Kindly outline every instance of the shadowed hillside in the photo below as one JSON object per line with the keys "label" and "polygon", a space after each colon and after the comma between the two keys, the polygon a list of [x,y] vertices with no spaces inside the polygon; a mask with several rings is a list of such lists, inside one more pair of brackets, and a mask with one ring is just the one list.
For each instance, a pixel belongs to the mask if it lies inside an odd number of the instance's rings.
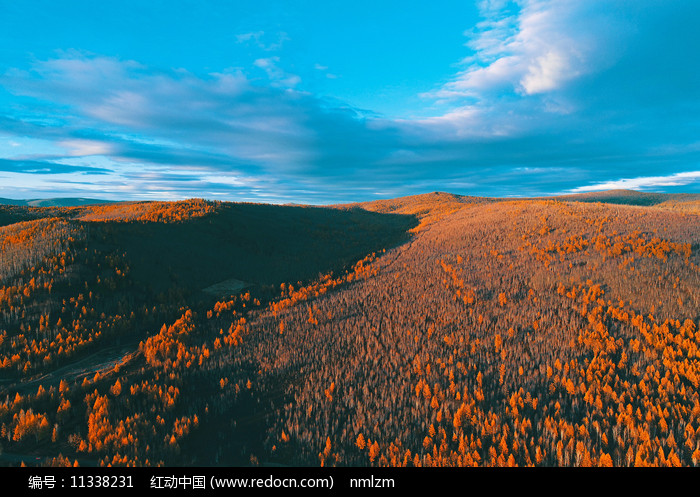
{"label": "shadowed hillside", "polygon": [[196,200],[173,203],[134,203],[92,207],[60,208],[0,207],[8,224],[0,228],[0,324],[0,380],[26,379],[85,357],[100,347],[147,338],[147,334],[174,317],[182,306],[197,308],[238,294],[241,288],[254,291],[257,299],[266,300],[284,281],[300,285],[328,272],[341,272],[367,254],[389,248],[408,238],[407,231],[418,223],[412,216],[379,214],[357,209],[349,210],[246,204],[222,204]]}
{"label": "shadowed hillside", "polygon": [[129,262],[136,282],[160,292],[174,285],[187,289],[202,289],[226,279],[235,278],[256,285],[278,285],[283,282],[306,281],[323,273],[344,268],[372,252],[388,248],[406,239],[406,232],[417,224],[413,216],[378,214],[359,209],[343,210],[315,207],[297,207],[256,204],[223,204],[208,216],[179,223],[99,223],[92,229],[98,229],[107,242],[119,247],[129,255]]}

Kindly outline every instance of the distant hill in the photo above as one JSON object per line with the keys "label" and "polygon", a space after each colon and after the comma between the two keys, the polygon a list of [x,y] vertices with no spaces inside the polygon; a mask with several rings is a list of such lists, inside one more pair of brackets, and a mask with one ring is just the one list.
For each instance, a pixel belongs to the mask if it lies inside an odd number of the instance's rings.
{"label": "distant hill", "polygon": [[0,198],[0,205],[10,205],[36,207],[66,207],[88,205],[93,205],[115,203],[114,201],[103,200],[99,199],[77,198],[61,198],[39,199],[18,200],[12,199]]}
{"label": "distant hill", "polygon": [[[700,205],[700,194],[694,193],[671,193],[643,192],[632,190],[617,189],[611,190],[564,195],[537,197],[518,197],[514,198],[469,196],[437,191],[429,193],[372,201],[333,205],[328,207],[341,208],[361,208],[376,212],[413,213],[417,211],[442,207],[489,202],[520,200],[546,200],[569,201],[592,203],[597,202],[611,204],[646,206],[662,206],[666,207],[684,205]],[[16,199],[0,198],[0,205],[7,205],[37,207],[71,207],[106,204],[131,203],[100,199],[82,198]],[[286,206],[300,206],[305,204],[290,203]]]}
{"label": "distant hill", "polygon": [[700,202],[700,194],[682,193],[666,193],[644,192],[619,189],[621,190],[613,190],[558,196],[552,198],[563,201],[594,202],[613,204],[633,205],[644,206],[653,206],[663,204],[668,204],[695,203]]}
{"label": "distant hill", "polygon": [[576,194],[538,197],[507,198],[466,196],[443,192],[437,192],[351,204],[343,204],[334,207],[349,208],[357,207],[376,212],[389,213],[416,214],[422,219],[453,211],[470,204],[478,204],[509,201],[551,200],[565,202],[602,203],[609,204],[658,207],[667,209],[700,212],[700,194],[690,193],[666,193],[644,192],[620,189]]}

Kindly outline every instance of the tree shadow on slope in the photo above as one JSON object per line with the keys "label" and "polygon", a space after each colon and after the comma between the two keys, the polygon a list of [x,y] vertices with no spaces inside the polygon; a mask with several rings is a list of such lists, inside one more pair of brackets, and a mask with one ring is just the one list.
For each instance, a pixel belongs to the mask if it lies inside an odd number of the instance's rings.
{"label": "tree shadow on slope", "polygon": [[418,225],[415,216],[368,212],[364,210],[254,204],[224,204],[212,215],[183,222],[166,224],[137,222],[105,223],[91,223],[91,228],[98,231],[100,242],[124,252],[130,265],[130,275],[136,284],[158,294],[177,287],[193,294],[217,283],[234,278],[252,285],[278,285],[283,282],[307,281],[330,271],[339,271],[370,253],[394,246],[408,239],[408,230]]}

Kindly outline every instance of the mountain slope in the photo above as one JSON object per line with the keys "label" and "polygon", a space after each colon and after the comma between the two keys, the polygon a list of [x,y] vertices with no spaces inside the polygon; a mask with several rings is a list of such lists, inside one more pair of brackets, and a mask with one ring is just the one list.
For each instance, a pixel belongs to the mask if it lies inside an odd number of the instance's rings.
{"label": "mountain slope", "polygon": [[[474,465],[694,465],[700,462],[700,332],[700,216],[693,211],[646,206],[550,199],[483,199],[436,193],[419,196],[326,208],[209,203],[202,201],[11,211],[11,217],[39,217],[0,228],[2,244],[0,374],[0,424],[5,452],[42,456],[47,462],[93,464],[245,465],[249,464],[451,466]],[[201,290],[214,287],[221,292],[217,297]]]}

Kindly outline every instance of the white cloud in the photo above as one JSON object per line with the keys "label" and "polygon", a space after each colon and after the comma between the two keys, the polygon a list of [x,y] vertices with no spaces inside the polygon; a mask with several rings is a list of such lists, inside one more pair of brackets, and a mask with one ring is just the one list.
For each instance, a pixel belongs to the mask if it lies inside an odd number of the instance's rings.
{"label": "white cloud", "polygon": [[555,90],[565,79],[576,77],[577,71],[570,64],[569,58],[564,54],[555,50],[538,57],[532,62],[528,68],[528,73],[522,78],[520,82],[526,94],[532,94],[545,92]]}
{"label": "white cloud", "polygon": [[524,96],[551,92],[562,88],[569,82],[583,75],[598,71],[608,66],[619,54],[611,51],[612,41],[629,31],[625,23],[608,11],[611,3],[601,0],[521,0],[517,1],[487,1],[480,4],[481,15],[485,19],[465,35],[471,37],[467,44],[475,53],[462,61],[467,67],[456,75],[454,79],[431,95],[439,98],[458,97],[483,97],[493,92],[501,92],[507,89]]}
{"label": "white cloud", "polygon": [[236,41],[243,44],[252,43],[260,49],[267,51],[275,51],[279,50],[283,47],[284,43],[290,40],[289,36],[285,32],[281,32],[274,34],[269,34],[262,31],[257,31],[255,32],[249,32],[236,35]]}
{"label": "white cloud", "polygon": [[259,31],[253,32],[244,33],[236,35],[236,39],[238,43],[245,43],[249,41],[254,40],[258,44],[260,40],[263,35],[264,35],[264,31]]}
{"label": "white cloud", "polygon": [[602,182],[591,185],[578,187],[568,191],[572,193],[579,193],[617,189],[625,189],[638,190],[647,188],[677,186],[683,186],[692,184],[700,181],[700,171],[693,171],[689,172],[683,172],[665,176],[638,177],[634,178],[625,178],[617,180]]}
{"label": "white cloud", "polygon": [[292,88],[296,86],[301,82],[301,78],[297,75],[288,73],[279,67],[280,58],[277,56],[266,58],[261,58],[254,61],[255,66],[265,71],[271,81],[274,85]]}
{"label": "white cloud", "polygon": [[70,139],[58,143],[69,150],[68,155],[72,157],[78,157],[98,155],[107,155],[113,152],[113,147],[109,144],[101,141],[78,139]]}

